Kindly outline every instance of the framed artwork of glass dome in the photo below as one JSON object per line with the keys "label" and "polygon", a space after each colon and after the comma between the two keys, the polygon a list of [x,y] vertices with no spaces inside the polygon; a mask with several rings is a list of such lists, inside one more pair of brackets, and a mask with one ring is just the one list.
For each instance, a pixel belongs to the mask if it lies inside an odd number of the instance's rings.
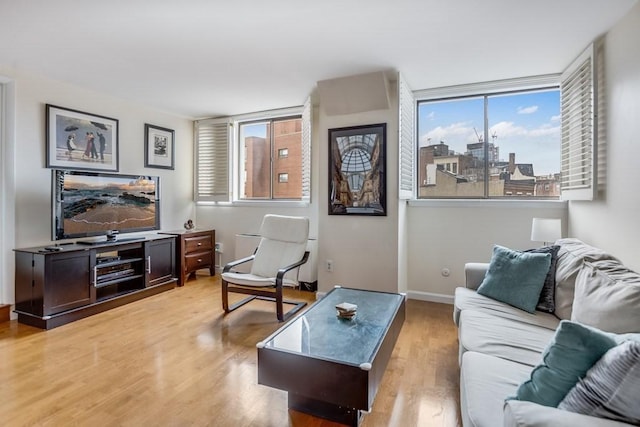
{"label": "framed artwork of glass dome", "polygon": [[329,215],[363,215],[386,216],[386,123],[378,124],[329,129]]}

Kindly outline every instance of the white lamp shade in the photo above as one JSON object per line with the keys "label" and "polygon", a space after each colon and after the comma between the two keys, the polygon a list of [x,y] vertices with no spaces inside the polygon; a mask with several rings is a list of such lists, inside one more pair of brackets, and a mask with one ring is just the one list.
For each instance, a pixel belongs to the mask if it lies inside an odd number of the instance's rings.
{"label": "white lamp shade", "polygon": [[554,242],[561,237],[561,219],[533,218],[531,236],[531,240],[538,242]]}

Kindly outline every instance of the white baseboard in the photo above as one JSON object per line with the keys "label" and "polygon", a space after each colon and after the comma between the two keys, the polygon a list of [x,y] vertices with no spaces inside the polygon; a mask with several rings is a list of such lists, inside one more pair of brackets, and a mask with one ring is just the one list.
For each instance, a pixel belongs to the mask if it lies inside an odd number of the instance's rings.
{"label": "white baseboard", "polygon": [[[454,305],[454,296],[450,295],[440,294],[418,291],[407,291],[406,294],[408,299],[440,303]],[[316,300],[319,300],[325,296],[327,292],[316,291]]]}
{"label": "white baseboard", "polygon": [[440,294],[427,292],[417,291],[407,291],[407,298],[416,300],[432,302],[454,305],[454,296],[450,295]]}

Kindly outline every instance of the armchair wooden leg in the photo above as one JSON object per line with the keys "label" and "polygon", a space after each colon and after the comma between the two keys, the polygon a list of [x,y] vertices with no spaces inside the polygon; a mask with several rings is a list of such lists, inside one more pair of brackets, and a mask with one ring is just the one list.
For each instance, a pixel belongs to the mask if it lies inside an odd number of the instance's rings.
{"label": "armchair wooden leg", "polygon": [[228,283],[224,280],[222,280],[222,301],[223,309],[225,313],[229,313],[228,294]]}
{"label": "armchair wooden leg", "polygon": [[276,308],[277,314],[277,318],[280,322],[284,321],[283,299],[283,293],[282,286],[281,284],[276,286],[275,297]]}

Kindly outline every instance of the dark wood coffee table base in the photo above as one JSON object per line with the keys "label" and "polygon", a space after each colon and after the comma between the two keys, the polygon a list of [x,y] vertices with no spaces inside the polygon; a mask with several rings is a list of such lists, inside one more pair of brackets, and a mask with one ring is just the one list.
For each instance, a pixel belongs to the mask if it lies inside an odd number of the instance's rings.
{"label": "dark wood coffee table base", "polygon": [[[371,410],[375,396],[405,319],[405,299],[402,295],[337,287],[296,319],[284,326],[258,345],[258,383],[283,390],[288,392],[288,405],[291,409],[351,426],[358,426],[363,414]],[[353,320],[337,319],[335,305],[344,301],[359,304],[358,313]]]}
{"label": "dark wood coffee table base", "polygon": [[350,426],[355,427],[359,426],[363,416],[363,412],[354,408],[348,408],[322,401],[309,398],[289,391],[288,396],[288,408],[314,416]]}

